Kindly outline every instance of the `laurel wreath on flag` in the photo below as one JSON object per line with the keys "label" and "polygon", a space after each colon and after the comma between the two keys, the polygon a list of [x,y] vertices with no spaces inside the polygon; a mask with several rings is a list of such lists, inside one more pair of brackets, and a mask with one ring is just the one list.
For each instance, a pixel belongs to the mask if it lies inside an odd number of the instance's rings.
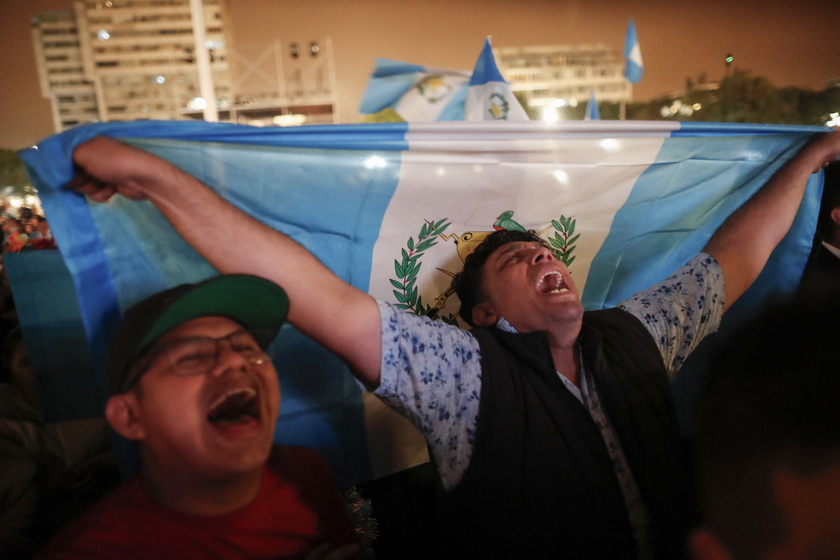
{"label": "laurel wreath on flag", "polygon": [[491,106],[488,110],[488,112],[494,120],[506,120],[509,112],[509,104],[503,95],[496,93],[492,93],[489,98]]}
{"label": "laurel wreath on flag", "polygon": [[[444,82],[442,75],[436,74],[424,78],[416,87],[420,95],[430,103],[436,103],[447,97],[452,89],[451,85]],[[439,91],[438,95],[434,95],[435,90]],[[433,85],[433,82],[438,82],[437,86]]]}
{"label": "laurel wreath on flag", "polygon": [[402,260],[394,260],[396,279],[389,279],[395,289],[393,293],[398,302],[395,306],[400,309],[410,311],[420,315],[427,315],[435,308],[424,303],[416,285],[417,276],[422,266],[421,258],[424,252],[437,244],[437,235],[443,233],[450,224],[445,218],[436,222],[430,223],[424,223],[420,230],[416,245],[413,237],[409,238],[406,245],[402,250]]}
{"label": "laurel wreath on flag", "polygon": [[[409,237],[405,246],[401,250],[401,260],[394,260],[396,278],[389,279],[392,286],[397,308],[424,316],[432,315],[437,318],[438,307],[424,303],[416,285],[417,277],[422,266],[421,259],[426,251],[437,244],[437,235],[442,233],[452,224],[445,218],[435,222],[427,222],[422,225],[416,243],[414,237]],[[552,220],[551,224],[555,231],[553,237],[549,237],[548,241],[557,259],[569,267],[576,257],[572,254],[576,248],[575,243],[579,238],[580,234],[575,235],[576,220],[562,215],[556,220]],[[455,317],[450,317],[448,322],[454,321]],[[441,294],[444,299],[448,294]]]}
{"label": "laurel wreath on flag", "polygon": [[571,265],[575,258],[572,254],[575,249],[574,244],[580,236],[580,234],[574,235],[576,223],[575,219],[566,217],[561,215],[559,219],[551,222],[555,230],[554,236],[547,239],[550,243],[557,258],[567,266]]}

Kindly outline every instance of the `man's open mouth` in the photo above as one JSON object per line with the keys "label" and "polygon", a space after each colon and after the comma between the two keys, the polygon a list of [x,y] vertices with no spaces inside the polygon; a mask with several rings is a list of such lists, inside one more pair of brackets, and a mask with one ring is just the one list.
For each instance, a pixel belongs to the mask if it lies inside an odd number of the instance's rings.
{"label": "man's open mouth", "polygon": [[535,289],[541,293],[559,293],[568,292],[569,289],[563,276],[560,272],[554,271],[550,271],[540,278]]}
{"label": "man's open mouth", "polygon": [[238,388],[223,395],[213,403],[208,414],[208,420],[215,425],[223,427],[249,422],[260,418],[259,405],[256,391],[251,388]]}

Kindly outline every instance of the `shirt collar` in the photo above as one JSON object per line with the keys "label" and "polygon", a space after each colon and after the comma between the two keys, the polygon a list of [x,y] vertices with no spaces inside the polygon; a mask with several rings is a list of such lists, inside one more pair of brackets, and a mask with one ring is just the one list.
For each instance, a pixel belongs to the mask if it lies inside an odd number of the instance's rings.
{"label": "shirt collar", "polygon": [[518,332],[515,327],[512,326],[504,317],[500,317],[496,324],[496,328],[504,332],[518,334]]}
{"label": "shirt collar", "polygon": [[834,246],[826,242],[822,242],[823,247],[824,247],[832,254],[839,259],[840,259],[840,248]]}

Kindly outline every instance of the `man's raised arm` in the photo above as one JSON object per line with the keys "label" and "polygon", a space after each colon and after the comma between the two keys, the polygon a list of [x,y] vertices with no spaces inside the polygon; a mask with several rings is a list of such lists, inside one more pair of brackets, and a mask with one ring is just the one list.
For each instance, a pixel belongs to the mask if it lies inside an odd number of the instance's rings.
{"label": "man's raised arm", "polygon": [[222,273],[248,273],[266,278],[282,286],[289,296],[290,304],[288,319],[294,326],[347,361],[360,380],[370,387],[378,386],[381,349],[378,305],[371,297],[340,279],[303,247],[285,235],[248,216],[225,201],[196,179],[156,156],[108,137],[97,137],[78,146],[74,153],[74,162],[79,170],[70,187],[100,203],[118,193],[135,200],[149,199],[172,224],[178,233]]}
{"label": "man's raised arm", "polygon": [[774,249],[790,229],[802,199],[809,176],[840,156],[840,131],[817,134],[752,197],[730,216],[718,229],[705,246],[704,251],[714,257],[722,268],[725,284],[725,310],[741,296],[759,275]]}

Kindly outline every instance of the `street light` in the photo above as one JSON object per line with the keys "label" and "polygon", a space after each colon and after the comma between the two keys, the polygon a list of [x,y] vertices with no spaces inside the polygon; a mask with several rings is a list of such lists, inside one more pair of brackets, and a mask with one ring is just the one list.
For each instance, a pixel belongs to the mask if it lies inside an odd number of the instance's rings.
{"label": "street light", "polygon": [[734,56],[730,53],[725,56],[725,78],[722,84],[721,92],[722,102],[722,119],[725,123],[728,119],[728,115],[729,109],[728,105],[729,101],[728,96],[728,92],[729,86],[728,81],[731,65],[734,60]]}

